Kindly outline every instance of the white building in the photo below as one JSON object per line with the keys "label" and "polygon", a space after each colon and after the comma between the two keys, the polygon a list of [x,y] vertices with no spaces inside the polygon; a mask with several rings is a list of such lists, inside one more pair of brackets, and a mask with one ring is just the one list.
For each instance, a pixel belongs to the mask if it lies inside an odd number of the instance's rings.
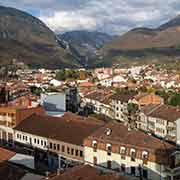
{"label": "white building", "polygon": [[180,175],[180,171],[175,173],[173,169],[171,173],[168,169],[172,165],[169,160],[171,156],[171,151],[176,148],[176,147],[162,141],[139,131],[133,130],[128,130],[128,128],[118,123],[110,123],[105,126],[101,128],[84,140],[84,152],[85,162],[91,165],[102,169],[106,171],[114,171],[138,177],[145,179],[154,180],[164,180],[168,178],[172,178],[176,175]]}

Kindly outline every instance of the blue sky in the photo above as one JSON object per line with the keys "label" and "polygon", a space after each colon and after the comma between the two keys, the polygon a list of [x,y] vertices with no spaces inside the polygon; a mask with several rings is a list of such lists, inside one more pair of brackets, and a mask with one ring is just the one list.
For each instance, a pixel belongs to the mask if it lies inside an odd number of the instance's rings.
{"label": "blue sky", "polygon": [[45,23],[53,30],[60,33],[67,31],[76,30],[88,30],[92,31],[96,30],[113,34],[121,34],[133,28],[138,27],[146,26],[147,27],[156,27],[174,17],[180,14],[180,0],[0,0],[0,5],[8,6],[17,8],[26,11],[39,18]]}

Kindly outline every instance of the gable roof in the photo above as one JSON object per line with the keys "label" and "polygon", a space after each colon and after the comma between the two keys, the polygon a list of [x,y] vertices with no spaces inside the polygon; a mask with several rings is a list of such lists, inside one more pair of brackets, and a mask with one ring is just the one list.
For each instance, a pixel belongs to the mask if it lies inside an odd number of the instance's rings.
{"label": "gable roof", "polygon": [[[151,117],[159,118],[162,119],[173,122],[180,118],[180,109],[179,107],[175,107],[167,105],[160,105],[155,107],[153,108],[155,109],[150,109],[152,110],[148,112],[147,108],[149,107],[145,107],[144,108],[144,110],[145,114]],[[146,108],[146,111],[145,109]]]}

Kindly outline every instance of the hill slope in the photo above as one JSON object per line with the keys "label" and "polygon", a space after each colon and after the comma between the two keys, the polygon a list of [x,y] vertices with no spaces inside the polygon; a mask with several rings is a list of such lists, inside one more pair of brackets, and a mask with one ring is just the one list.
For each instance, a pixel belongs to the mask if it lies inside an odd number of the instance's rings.
{"label": "hill slope", "polygon": [[164,59],[173,59],[177,60],[178,59],[180,55],[179,51],[180,47],[180,16],[178,16],[174,19],[168,22],[155,29],[143,28],[137,28],[130,31],[112,41],[104,46],[102,50],[106,57],[112,58],[122,56],[134,58],[138,59],[149,59],[147,60],[153,59],[157,59],[157,63],[160,59],[160,61]]}
{"label": "hill slope", "polygon": [[69,67],[76,67],[80,66],[80,65],[71,54],[67,53],[64,49],[59,46],[58,42],[54,33],[42,22],[38,19],[26,13],[13,8],[11,8],[0,6],[0,60],[0,64],[4,63],[8,63],[12,58],[16,58],[17,60],[34,67],[46,67],[50,68]]}

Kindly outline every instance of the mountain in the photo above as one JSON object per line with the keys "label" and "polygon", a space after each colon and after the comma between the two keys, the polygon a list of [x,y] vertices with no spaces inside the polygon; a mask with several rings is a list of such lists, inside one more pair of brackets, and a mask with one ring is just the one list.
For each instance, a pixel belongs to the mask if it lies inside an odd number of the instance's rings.
{"label": "mountain", "polygon": [[32,67],[44,67],[51,68],[74,67],[81,67],[80,63],[74,58],[74,56],[59,45],[58,40],[54,32],[49,29],[43,22],[27,13],[13,8],[6,7],[0,6],[0,64],[6,64],[10,62],[14,58]]}
{"label": "mountain", "polygon": [[96,57],[98,49],[100,49],[105,44],[108,42],[112,41],[114,38],[114,36],[108,35],[109,34],[93,31],[93,32],[82,30],[78,30],[80,31],[74,31],[66,32],[63,34],[58,35],[58,36],[62,43],[64,42],[68,47],[72,53],[80,58],[81,58],[81,63],[85,65],[85,66],[89,66],[91,63],[91,61],[88,62],[88,59],[92,59],[92,57]]}
{"label": "mountain", "polygon": [[130,58],[137,59],[142,59],[146,59],[150,60],[151,59],[156,59],[158,63],[158,61],[164,59],[176,59],[174,60],[180,59],[180,24],[180,16],[177,16],[177,17],[158,27],[154,29],[147,28],[141,27],[143,28],[137,28],[133,29],[112,41],[108,43],[102,48],[101,53],[103,53],[105,57],[107,57],[113,59],[121,59],[121,57],[126,57],[126,59]]}

